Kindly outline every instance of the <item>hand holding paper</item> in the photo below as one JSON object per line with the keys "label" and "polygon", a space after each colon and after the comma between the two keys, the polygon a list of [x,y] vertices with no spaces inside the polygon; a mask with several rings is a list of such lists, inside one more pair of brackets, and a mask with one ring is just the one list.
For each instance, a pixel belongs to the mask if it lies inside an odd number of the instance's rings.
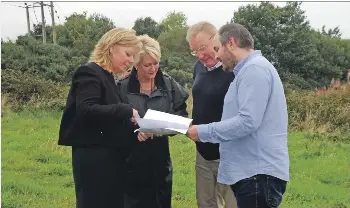
{"label": "hand holding paper", "polygon": [[192,140],[196,142],[196,141],[200,141],[199,139],[197,125],[194,125],[190,127],[187,132],[186,135],[187,136]]}
{"label": "hand holding paper", "polygon": [[132,108],[133,114],[132,118],[130,118],[130,119],[133,124],[137,124],[137,119],[140,118],[140,117],[137,110],[133,109]]}
{"label": "hand holding paper", "polygon": [[150,138],[153,139],[153,134],[152,133],[148,133],[138,132],[138,136],[137,137],[140,142],[145,141]]}
{"label": "hand holding paper", "polygon": [[186,118],[184,117],[158,111],[149,109],[146,113],[144,117],[145,118],[140,118],[136,119],[138,124],[141,127],[134,132],[139,131],[149,133],[165,135],[178,134],[180,133],[185,135],[192,121],[192,119]]}

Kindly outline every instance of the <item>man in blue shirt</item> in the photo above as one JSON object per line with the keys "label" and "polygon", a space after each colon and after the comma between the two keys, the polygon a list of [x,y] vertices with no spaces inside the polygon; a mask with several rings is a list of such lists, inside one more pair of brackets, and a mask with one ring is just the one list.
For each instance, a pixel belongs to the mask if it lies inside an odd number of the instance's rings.
{"label": "man in blue shirt", "polygon": [[260,51],[254,50],[254,41],[248,30],[239,24],[232,23],[222,26],[214,38],[214,49],[217,53],[217,59],[222,62],[224,71],[233,71],[236,79],[231,83],[224,100],[223,112],[221,121],[207,124],[194,125],[189,128],[187,135],[194,141],[220,143],[220,161],[218,173],[218,182],[230,185],[236,197],[238,208],[257,208],[278,207],[282,200],[282,196],[286,189],[286,185],[289,180],[289,158],[287,142],[287,132],[288,120],[286,100],[282,83],[276,69],[267,59],[263,57]]}

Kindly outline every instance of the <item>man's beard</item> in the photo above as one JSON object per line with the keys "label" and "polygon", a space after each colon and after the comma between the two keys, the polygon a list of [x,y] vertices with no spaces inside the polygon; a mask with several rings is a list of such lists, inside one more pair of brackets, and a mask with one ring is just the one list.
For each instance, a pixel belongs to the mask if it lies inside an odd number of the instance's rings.
{"label": "man's beard", "polygon": [[228,72],[226,73],[232,72],[235,66],[236,66],[236,62],[232,60],[230,61],[229,62],[225,64],[224,62],[223,64],[223,68],[222,68],[224,72]]}
{"label": "man's beard", "polygon": [[228,67],[225,65],[223,65],[223,68],[222,68],[224,72],[229,73],[232,69]]}
{"label": "man's beard", "polygon": [[230,51],[226,50],[225,49],[225,53],[226,61],[222,61],[223,63],[223,71],[226,72],[232,72],[234,67],[236,66],[236,62],[234,60],[234,56]]}

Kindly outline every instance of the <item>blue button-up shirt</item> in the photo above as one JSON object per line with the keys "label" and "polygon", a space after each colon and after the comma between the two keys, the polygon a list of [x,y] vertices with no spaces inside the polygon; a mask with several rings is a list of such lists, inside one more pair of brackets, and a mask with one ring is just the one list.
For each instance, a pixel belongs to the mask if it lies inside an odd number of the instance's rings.
{"label": "blue button-up shirt", "polygon": [[203,125],[198,125],[198,131],[199,139],[203,142],[220,143],[220,163],[218,173],[218,182],[224,184],[232,185],[241,180],[259,174],[265,174],[270,175],[289,182],[289,159],[287,143],[287,134],[288,118],[286,100],[282,83],[277,71],[274,67],[267,59],[262,56],[260,51],[254,51],[238,63],[233,70],[236,76],[229,88],[224,100],[223,112],[221,121]]}

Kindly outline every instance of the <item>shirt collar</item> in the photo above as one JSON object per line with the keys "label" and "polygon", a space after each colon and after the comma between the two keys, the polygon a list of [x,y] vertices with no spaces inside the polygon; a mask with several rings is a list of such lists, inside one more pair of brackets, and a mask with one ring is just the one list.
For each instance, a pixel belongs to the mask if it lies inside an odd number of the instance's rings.
{"label": "shirt collar", "polygon": [[261,56],[262,55],[260,50],[254,50],[254,51],[248,54],[245,58],[238,62],[238,64],[234,67],[232,71],[233,71],[235,75],[236,77],[242,67],[250,60],[255,57],[257,56]]}
{"label": "shirt collar", "polygon": [[214,66],[210,67],[207,67],[206,65],[207,70],[210,71],[215,70],[213,69],[219,68],[222,64],[222,62],[217,62]]}

